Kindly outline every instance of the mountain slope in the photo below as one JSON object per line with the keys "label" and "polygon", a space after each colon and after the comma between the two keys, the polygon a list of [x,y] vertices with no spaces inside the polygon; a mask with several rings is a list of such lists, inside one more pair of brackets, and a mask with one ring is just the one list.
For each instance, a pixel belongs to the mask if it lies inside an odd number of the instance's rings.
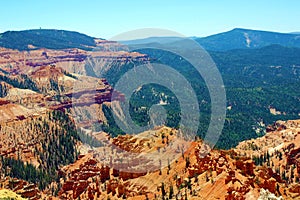
{"label": "mountain slope", "polygon": [[[89,50],[93,47],[96,47],[95,38],[77,32],[51,29],[33,29],[35,30],[15,31],[8,31],[0,34],[0,47],[22,50],[27,50],[41,48],[57,49],[74,48]],[[274,44],[290,47],[300,47],[300,33],[289,33],[291,34],[253,30],[236,28],[230,31],[202,38],[192,38],[208,50],[213,50],[222,51],[234,49],[247,49],[258,48]],[[144,39],[129,41],[123,41],[124,44],[136,44],[157,43],[162,44],[176,42],[181,38],[171,37],[154,37]]]}
{"label": "mountain slope", "polygon": [[[300,62],[299,58],[300,48],[290,48],[277,45],[272,45],[258,49],[246,49],[232,50],[224,52],[209,52],[219,70],[222,76],[225,85],[228,110],[227,111],[225,125],[220,139],[216,145],[220,148],[230,148],[237,144],[237,141],[241,141],[257,137],[261,134],[264,134],[264,124],[270,124],[280,119],[285,120],[299,118],[300,110],[300,105],[298,88],[300,84]],[[210,100],[208,91],[203,80],[197,71],[185,60],[180,57],[168,52],[156,49],[141,49],[140,52],[149,56],[154,62],[158,62],[172,67],[183,75],[191,84],[198,98],[201,115],[200,126],[198,134],[203,137],[210,119]],[[132,106],[136,112],[132,116],[139,116],[140,122],[144,123],[147,115],[141,108],[143,107],[150,108],[150,106],[159,103],[161,94],[174,98],[172,93],[156,86],[142,87],[144,88],[132,96]],[[165,107],[168,111],[168,125],[173,127],[178,118],[180,111],[175,101],[168,100],[167,104]],[[277,115],[272,112],[273,109],[278,110]]]}
{"label": "mountain slope", "polygon": [[[250,79],[242,81],[248,83],[252,82],[254,84],[248,84],[248,86],[269,85],[281,83],[285,82],[292,83],[299,80],[300,76],[300,56],[300,48],[288,47],[277,45],[271,45],[265,47],[254,49],[238,49],[222,52],[210,52],[210,54],[223,76],[226,75],[234,76],[232,84],[236,86],[240,83],[236,80],[239,80],[241,75],[245,76],[252,79],[256,79],[255,81]],[[226,77],[222,77],[226,82]]]}
{"label": "mountain slope", "polygon": [[8,31],[0,34],[0,46],[6,48],[22,50],[27,50],[39,48],[60,49],[70,48],[89,49],[96,46],[96,44],[93,38],[89,36],[77,32],[61,30],[47,29],[34,29],[36,30],[12,31]]}
{"label": "mountain slope", "polygon": [[202,45],[206,50],[224,51],[234,49],[248,49],[259,48],[270,45],[275,44],[290,47],[300,47],[300,34],[289,34],[272,32],[253,30],[245,29],[241,29],[237,28],[230,31],[202,38],[195,39],[198,43]]}
{"label": "mountain slope", "polygon": [[[279,45],[287,47],[300,47],[300,33],[284,33],[272,32],[256,30],[244,29],[237,28],[230,31],[216,34],[205,37],[189,37],[199,43],[204,49],[214,51],[226,51],[236,49],[253,49],[265,47],[271,45]],[[136,48],[141,46],[144,47],[148,45],[146,44],[157,45],[159,48],[159,45],[167,45],[175,47],[182,48],[181,43],[183,38],[179,37],[165,37],[152,37],[141,39],[125,41],[121,41],[121,43],[132,46]]]}

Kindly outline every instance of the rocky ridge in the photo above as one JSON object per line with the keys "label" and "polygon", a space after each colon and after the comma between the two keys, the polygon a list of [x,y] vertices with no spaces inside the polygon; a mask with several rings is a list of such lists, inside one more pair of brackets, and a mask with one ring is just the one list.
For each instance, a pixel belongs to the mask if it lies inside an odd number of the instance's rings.
{"label": "rocky ridge", "polygon": [[112,51],[108,49],[112,49],[115,50],[117,44],[113,43],[109,43],[105,42],[102,46],[108,46],[104,48],[98,49],[94,51],[86,51],[78,49],[53,50],[47,49],[42,49],[27,51],[22,51],[0,48],[0,68],[8,72],[15,73],[23,73],[27,74],[35,71],[37,67],[52,65],[63,68],[65,70],[71,73],[74,73],[86,75],[87,73],[85,65],[93,60],[99,63],[98,67],[106,66],[106,68],[114,63],[118,63],[135,62],[135,61],[142,62],[147,62],[150,58],[146,55],[135,52],[119,51]]}

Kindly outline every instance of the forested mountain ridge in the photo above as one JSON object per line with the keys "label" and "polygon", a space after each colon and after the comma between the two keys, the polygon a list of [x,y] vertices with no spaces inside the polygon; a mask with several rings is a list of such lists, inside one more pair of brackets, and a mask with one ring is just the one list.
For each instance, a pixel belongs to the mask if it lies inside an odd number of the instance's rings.
{"label": "forested mountain ridge", "polygon": [[[102,39],[98,39],[78,32],[72,31],[49,29],[31,29],[33,30],[15,31],[8,31],[0,34],[0,47],[22,50],[27,50],[43,48],[56,49],[77,48],[87,50],[93,50],[97,45],[97,40],[104,40]],[[207,50],[218,51],[226,51],[236,49],[256,49],[275,44],[287,47],[296,47],[300,48],[300,35],[298,32],[292,33],[280,33],[267,31],[253,30],[249,29],[235,28],[235,29],[225,32],[205,37],[190,37],[194,40],[198,42],[201,46]],[[121,41],[122,43],[131,45],[136,44],[159,43],[165,44],[166,43],[176,43],[181,38],[173,37],[153,37],[151,38],[147,38],[129,41]]]}
{"label": "forested mountain ridge", "polygon": [[260,48],[271,45],[276,44],[288,47],[300,47],[300,39],[299,34],[280,33],[274,32],[254,30],[236,28],[230,31],[210,36],[201,38],[194,39],[206,49],[209,50],[225,51],[235,49],[251,49]]}
{"label": "forested mountain ridge", "polygon": [[35,30],[15,31],[8,31],[0,34],[0,46],[6,48],[22,50],[27,50],[43,48],[56,49],[76,48],[83,49],[91,49],[96,46],[96,43],[92,37],[76,32],[62,30],[46,29],[33,29]]}
{"label": "forested mountain ridge", "polygon": [[[223,52],[210,51],[209,53],[220,72],[225,85],[227,100],[227,114],[225,124],[221,138],[216,145],[220,148],[230,148],[236,145],[238,141],[254,138],[264,134],[265,126],[279,119],[295,119],[299,118],[300,110],[300,95],[297,89],[300,85],[300,49],[292,47],[285,47],[278,45],[272,45],[257,49],[240,49]],[[197,95],[201,113],[200,125],[198,134],[201,135],[206,132],[207,125],[210,118],[210,99],[208,91],[202,78],[198,72],[186,61],[180,57],[170,52],[166,52],[158,49],[140,49],[138,51],[152,58],[152,62],[161,63],[172,67],[181,73],[191,84]],[[171,92],[163,88],[148,85],[144,87],[132,98],[133,108],[139,111],[138,107],[145,107],[150,108],[151,105],[159,103],[161,94],[168,94],[163,98],[173,99]],[[172,124],[172,128],[177,126],[173,122],[179,121],[179,116],[178,103],[175,101],[169,101],[164,107],[168,109],[169,119],[174,119],[166,123]],[[145,110],[136,115],[145,125]],[[154,90],[156,98],[151,98],[154,93]],[[274,109],[279,112],[273,112]]]}
{"label": "forested mountain ridge", "polygon": [[170,46],[175,46],[179,44],[181,39],[188,38],[194,40],[200,44],[205,50],[210,51],[227,51],[237,49],[256,49],[272,45],[279,45],[287,47],[300,47],[300,34],[296,32],[294,33],[282,33],[266,31],[246,29],[238,28],[229,31],[216,34],[204,37],[186,37],[182,36],[164,37],[154,37],[139,39],[137,40],[121,41],[121,43],[129,45],[133,45],[138,46],[142,44],[144,46],[148,44],[167,44]]}

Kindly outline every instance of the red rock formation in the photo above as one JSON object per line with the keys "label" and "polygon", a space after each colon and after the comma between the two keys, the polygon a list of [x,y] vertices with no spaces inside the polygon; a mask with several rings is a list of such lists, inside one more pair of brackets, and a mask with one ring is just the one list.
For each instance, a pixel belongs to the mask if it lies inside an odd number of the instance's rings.
{"label": "red rock formation", "polygon": [[86,188],[87,190],[88,182],[89,181],[83,180],[79,180],[78,183],[77,181],[75,185],[74,183],[73,192],[73,199],[77,199],[79,195],[83,193],[85,190]]}
{"label": "red rock formation", "polygon": [[113,169],[113,173],[111,174],[115,177],[118,177],[119,175],[119,170],[115,169]]}
{"label": "red rock formation", "polygon": [[231,170],[230,172],[229,170],[227,177],[226,175],[225,184],[227,184],[231,181],[235,179],[235,171]]}
{"label": "red rock formation", "polygon": [[26,190],[23,192],[19,194],[24,198],[26,198],[30,199],[35,198],[38,192],[36,189],[29,189],[27,190]]}
{"label": "red rock formation", "polygon": [[[68,172],[62,172],[68,176],[69,176],[69,180],[65,181],[59,193],[59,196],[64,196],[64,193],[65,195],[67,191],[72,191],[73,195],[72,195],[75,200],[77,198],[87,189],[89,190],[88,196],[94,195],[96,193],[100,194],[99,185],[98,181],[96,181],[96,186],[95,188],[91,188],[88,189],[89,184],[90,184],[94,181],[91,178],[102,176],[102,174],[106,174],[107,172],[107,168],[100,168],[97,166],[98,162],[94,159],[90,158],[79,166],[79,168],[74,168],[72,171]],[[109,169],[108,167],[108,171],[109,173]]]}
{"label": "red rock formation", "polygon": [[116,193],[116,190],[118,186],[118,180],[114,179],[109,181],[108,182],[106,187],[106,191],[108,194],[112,193],[113,197]]}
{"label": "red rock formation", "polygon": [[[75,70],[76,72],[85,73],[84,69],[85,61],[89,59],[97,59],[103,63],[135,61],[139,61],[144,62],[149,60],[149,56],[135,52],[117,51],[112,51],[108,48],[102,49],[102,51],[98,51],[92,52],[76,49],[55,50],[45,49],[33,50],[25,52],[22,52],[15,50],[0,48],[0,67],[10,72],[20,73],[18,72],[26,73],[33,68],[50,65],[56,65],[62,67],[66,70],[72,72]],[[8,62],[12,68],[6,66]],[[76,69],[74,67],[76,65]],[[68,65],[65,64],[68,63]]]}
{"label": "red rock formation", "polygon": [[274,193],[275,193],[276,187],[275,188],[276,184],[276,181],[277,183],[276,179],[272,178],[269,179],[264,181],[264,182],[261,186],[262,188],[267,189],[271,192]]}
{"label": "red rock formation", "polygon": [[[38,189],[36,185],[34,184],[30,184],[27,182],[23,180],[18,180],[20,179],[12,178],[14,179],[7,181],[9,182],[4,183],[4,187],[2,184],[2,187],[12,188],[12,190],[18,194],[20,194],[23,198],[32,199],[40,199],[41,193]],[[9,184],[7,185],[5,187],[5,184]]]}
{"label": "red rock formation", "polygon": [[88,197],[89,200],[93,200],[95,195],[94,192],[91,187],[88,187],[88,193],[87,191]]}
{"label": "red rock formation", "polygon": [[101,172],[100,177],[101,182],[105,182],[105,181],[110,179],[110,168],[106,166],[105,166],[101,168]]}
{"label": "red rock formation", "polygon": [[254,176],[254,164],[252,160],[238,160],[237,159],[236,164],[237,169],[241,170],[241,172],[243,175],[250,176]]}
{"label": "red rock formation", "polygon": [[137,178],[141,176],[143,176],[147,174],[146,172],[139,173],[129,172],[124,171],[120,171],[119,174],[119,178],[125,181],[131,179]]}
{"label": "red rock formation", "polygon": [[62,190],[65,191],[73,190],[74,185],[75,181],[73,180],[69,180],[65,182],[62,187]]}
{"label": "red rock formation", "polygon": [[[201,147],[199,144],[196,148],[195,153],[197,161],[197,162],[188,168],[189,175],[190,177],[194,177],[195,175],[199,175],[209,170],[215,171],[218,173],[216,174],[221,174],[226,168],[227,163],[227,159],[225,153],[223,152],[217,153],[213,155],[209,153],[207,154],[203,152],[201,152]],[[201,157],[204,155],[205,155],[205,157]]]}
{"label": "red rock formation", "polygon": [[292,187],[288,190],[293,193],[297,193],[300,194],[300,184],[296,184],[292,185]]}
{"label": "red rock formation", "polygon": [[296,165],[300,160],[300,148],[296,148],[298,149],[294,149],[290,151],[287,155],[287,164],[290,165],[294,164]]}
{"label": "red rock formation", "polygon": [[0,106],[1,106],[11,103],[9,101],[4,99],[0,98]]}
{"label": "red rock formation", "polygon": [[113,196],[117,194],[118,198],[122,197],[123,195],[127,193],[126,187],[125,186],[123,182],[116,179],[112,179],[107,182],[107,188],[106,192],[109,194],[111,193]]}

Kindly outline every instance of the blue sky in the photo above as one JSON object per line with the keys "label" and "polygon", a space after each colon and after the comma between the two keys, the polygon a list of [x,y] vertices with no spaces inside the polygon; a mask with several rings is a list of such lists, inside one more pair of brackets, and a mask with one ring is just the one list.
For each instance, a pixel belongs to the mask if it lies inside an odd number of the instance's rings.
{"label": "blue sky", "polygon": [[0,32],[11,30],[18,30],[42,28],[47,28],[71,30],[81,32],[96,37],[109,38],[126,31],[141,28],[160,28],[173,30],[187,36],[205,36],[230,30],[236,27],[283,32],[287,32],[300,31],[300,1],[296,0],[254,0],[250,1],[236,0],[212,0],[208,1],[196,0],[123,0],[71,0],[51,0],[47,1],[35,0],[6,0],[1,2],[0,13]]}

